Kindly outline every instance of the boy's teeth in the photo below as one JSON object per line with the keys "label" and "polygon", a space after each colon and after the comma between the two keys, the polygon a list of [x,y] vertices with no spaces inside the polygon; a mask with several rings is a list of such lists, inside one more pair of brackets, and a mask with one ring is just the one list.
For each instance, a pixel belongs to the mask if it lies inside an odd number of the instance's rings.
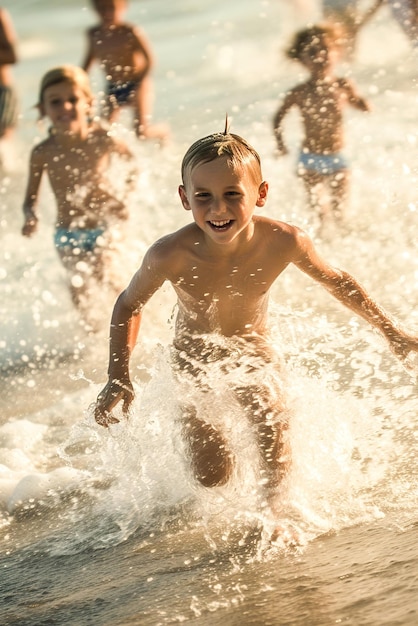
{"label": "boy's teeth", "polygon": [[212,221],[212,224],[216,226],[222,226],[228,224],[230,220],[224,220],[222,221]]}

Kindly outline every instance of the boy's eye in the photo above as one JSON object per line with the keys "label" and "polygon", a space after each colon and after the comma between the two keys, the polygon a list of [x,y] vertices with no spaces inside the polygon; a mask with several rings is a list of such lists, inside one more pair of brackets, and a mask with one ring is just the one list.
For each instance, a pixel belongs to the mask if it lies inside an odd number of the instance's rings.
{"label": "boy's eye", "polygon": [[206,199],[210,197],[210,194],[207,192],[199,192],[195,194],[195,198],[198,199]]}

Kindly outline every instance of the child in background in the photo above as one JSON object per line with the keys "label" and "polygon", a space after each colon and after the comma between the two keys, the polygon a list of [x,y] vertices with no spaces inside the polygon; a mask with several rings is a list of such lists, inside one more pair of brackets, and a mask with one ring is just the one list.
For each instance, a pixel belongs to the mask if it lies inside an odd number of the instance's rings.
{"label": "child in background", "polygon": [[150,46],[143,32],[137,27],[123,21],[123,17],[127,7],[127,0],[93,0],[92,4],[100,18],[100,24],[89,29],[87,33],[88,43],[88,50],[82,66],[88,72],[95,60],[99,61],[101,66],[105,73],[107,83],[105,105],[103,113],[106,119],[111,123],[116,120],[121,107],[127,106],[133,108],[134,114],[134,127],[136,134],[139,138],[151,138],[164,139],[169,131],[164,125],[150,125],[152,92],[151,73],[154,61]]}
{"label": "child in background", "polygon": [[[5,9],[0,7],[0,142],[9,140],[12,136],[17,123],[18,115],[18,102],[16,93],[14,87],[11,72],[11,66],[17,62],[16,43],[16,37],[11,19],[8,13]],[[3,160],[0,154],[0,163]]]}
{"label": "child in background", "polygon": [[[40,185],[44,172],[47,172],[57,205],[54,241],[60,259],[69,274],[72,299],[77,307],[87,309],[86,299],[90,277],[101,283],[105,281],[113,230],[129,217],[125,203],[110,192],[110,183],[105,177],[112,155],[117,155],[126,161],[132,161],[133,155],[126,145],[110,136],[108,132],[96,123],[90,121],[93,99],[87,74],[79,67],[68,65],[50,69],[41,80],[38,105],[40,117],[48,117],[52,124],[47,138],[33,148],[31,155],[29,177],[23,207],[25,219],[21,234],[29,238],[39,228],[36,207]],[[132,188],[137,172],[135,165],[128,176],[127,185]]]}
{"label": "child in background", "polygon": [[[192,213],[194,222],[157,241],[146,253],[141,266],[115,304],[111,323],[110,356],[107,384],[99,395],[95,408],[95,421],[106,427],[119,421],[111,411],[120,400],[126,413],[134,397],[129,371],[130,357],[136,342],[143,309],[150,298],[168,280],[177,294],[178,308],[172,352],[172,366],[180,380],[187,380],[204,395],[220,377],[227,378],[253,429],[260,455],[260,484],[265,491],[263,500],[277,519],[281,507],[277,501],[279,484],[289,468],[290,456],[287,439],[288,415],[279,357],[274,350],[267,319],[270,287],[291,263],[323,286],[337,299],[381,332],[396,355],[404,359],[409,352],[418,350],[418,338],[407,334],[378,306],[350,274],[332,266],[320,256],[308,235],[293,225],[254,215],[255,207],[263,207],[267,201],[268,183],[263,180],[259,155],[243,138],[226,131],[199,139],[188,150],[182,162],[182,181],[179,192],[183,207]],[[188,442],[192,467],[197,480],[207,488],[225,484],[231,475],[235,459],[223,430],[199,413],[186,394],[182,394],[184,434]]]}
{"label": "child in background", "polygon": [[378,11],[382,7],[387,6],[389,7],[393,17],[398,23],[401,28],[410,41],[414,48],[418,48],[418,0],[376,0],[364,14],[361,20],[361,25],[362,25],[369,21]]}
{"label": "child in background", "polygon": [[296,59],[311,73],[307,81],[296,86],[287,93],[273,120],[274,133],[276,138],[278,154],[283,155],[288,152],[283,139],[283,119],[292,107],[298,107],[302,118],[304,138],[299,158],[297,170],[305,185],[311,207],[318,212],[322,225],[330,213],[341,222],[349,190],[349,170],[347,161],[342,152],[344,145],[343,118],[343,109],[347,104],[361,111],[370,111],[369,103],[358,94],[352,82],[345,78],[336,77],[334,73],[337,53],[336,39],[338,35],[334,27],[324,24],[303,29],[296,34],[287,54],[292,59]]}

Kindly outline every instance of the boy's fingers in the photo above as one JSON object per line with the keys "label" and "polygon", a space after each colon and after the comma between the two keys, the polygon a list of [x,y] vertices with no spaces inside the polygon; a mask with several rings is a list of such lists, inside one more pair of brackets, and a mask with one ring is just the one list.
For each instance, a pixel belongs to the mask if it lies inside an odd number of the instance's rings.
{"label": "boy's fingers", "polygon": [[134,395],[132,391],[127,389],[124,393],[123,402],[123,412],[126,414],[128,411],[131,404],[133,400]]}
{"label": "boy's fingers", "polygon": [[109,424],[119,423],[119,419],[113,416],[111,412],[116,405],[121,401],[123,401],[123,413],[127,413],[134,397],[134,394],[132,389],[125,387],[121,387],[118,389],[105,389],[98,395],[94,413],[96,422],[104,427],[108,427]]}
{"label": "boy's fingers", "polygon": [[105,410],[98,406],[96,406],[94,413],[96,422],[100,425],[106,428],[111,424],[117,423],[120,421],[112,415],[109,411]]}

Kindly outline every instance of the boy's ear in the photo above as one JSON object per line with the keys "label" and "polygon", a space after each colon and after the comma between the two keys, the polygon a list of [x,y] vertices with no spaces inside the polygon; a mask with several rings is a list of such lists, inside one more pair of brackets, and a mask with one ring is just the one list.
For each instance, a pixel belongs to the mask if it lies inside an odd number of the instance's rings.
{"label": "boy's ear", "polygon": [[38,119],[38,120],[42,120],[45,116],[45,112],[43,104],[38,104],[34,106],[38,111],[39,116]]}
{"label": "boy's ear", "polygon": [[268,183],[264,180],[260,185],[258,192],[258,196],[256,204],[256,206],[260,207],[264,206],[267,198],[268,192]]}
{"label": "boy's ear", "polygon": [[180,185],[178,189],[179,195],[184,208],[187,210],[191,210],[191,208],[189,202],[187,198],[186,191],[184,185]]}

